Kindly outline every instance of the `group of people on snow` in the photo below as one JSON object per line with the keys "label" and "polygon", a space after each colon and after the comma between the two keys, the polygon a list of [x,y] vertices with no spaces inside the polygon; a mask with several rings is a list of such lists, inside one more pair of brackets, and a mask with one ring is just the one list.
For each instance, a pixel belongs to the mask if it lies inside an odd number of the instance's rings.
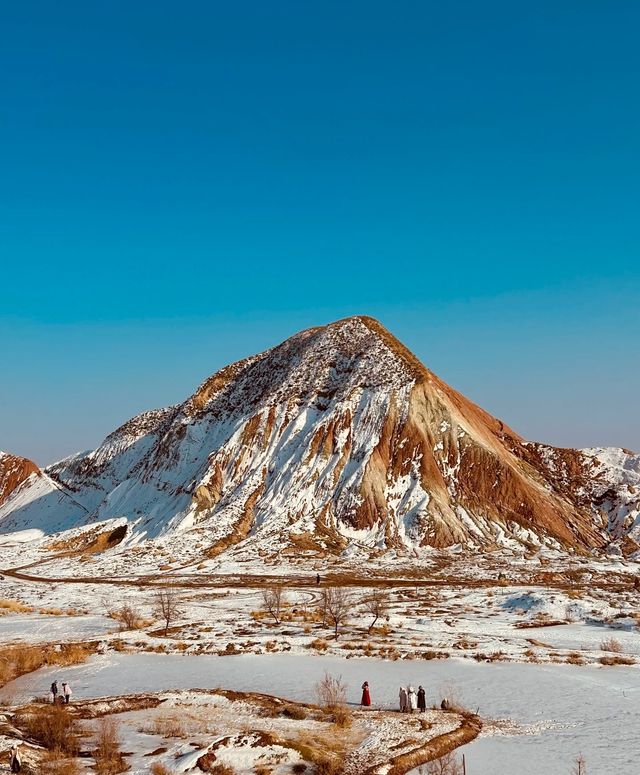
{"label": "group of people on snow", "polygon": [[[424,688],[420,685],[416,693],[414,686],[410,685],[407,687],[400,687],[399,696],[399,700],[400,712],[412,713],[415,709],[424,712],[426,709],[426,694]],[[361,706],[366,707],[371,706],[371,696],[368,681],[365,681],[362,686]]]}
{"label": "group of people on snow", "polygon": [[51,685],[50,689],[49,698],[53,705],[57,702],[60,704],[67,704],[69,703],[72,692],[70,685],[66,682],[62,682],[60,689],[58,686],[58,681],[54,680]]}
{"label": "group of people on snow", "polygon": [[413,713],[415,709],[423,713],[426,709],[426,694],[424,688],[420,685],[416,691],[412,685],[405,687],[400,686],[399,695],[399,704],[400,712]]}
{"label": "group of people on snow", "polygon": [[[59,688],[58,681],[54,680],[50,686],[49,699],[52,704],[69,704],[70,698],[72,694],[72,690],[68,682],[62,682]],[[9,755],[10,772],[14,773],[19,773],[22,769],[22,759],[17,742],[10,748]]]}

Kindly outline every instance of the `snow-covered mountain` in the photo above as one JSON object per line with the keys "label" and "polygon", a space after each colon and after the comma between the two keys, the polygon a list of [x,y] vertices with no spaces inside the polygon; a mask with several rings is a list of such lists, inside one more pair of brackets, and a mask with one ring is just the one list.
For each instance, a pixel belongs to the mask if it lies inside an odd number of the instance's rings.
{"label": "snow-covered mountain", "polygon": [[194,528],[207,537],[209,557],[245,540],[273,545],[342,551],[349,545],[389,550],[426,545],[441,547],[459,543],[482,548],[518,544],[587,550],[606,548],[613,542],[626,553],[637,551],[640,540],[640,456],[620,449],[567,450],[524,441],[515,432],[446,385],[374,319],[358,316],[297,334],[275,348],[233,364],[214,374],[183,404],[138,415],[113,432],[96,450],[71,457],[40,471],[27,472],[0,497],[0,533],[36,528],[47,534],[108,519],[127,518],[129,542]]}

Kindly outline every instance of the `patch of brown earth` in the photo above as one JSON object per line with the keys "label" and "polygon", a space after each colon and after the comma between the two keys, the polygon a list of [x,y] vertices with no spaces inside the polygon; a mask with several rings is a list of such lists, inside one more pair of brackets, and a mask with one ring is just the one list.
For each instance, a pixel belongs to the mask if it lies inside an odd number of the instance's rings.
{"label": "patch of brown earth", "polygon": [[41,477],[41,472],[38,466],[30,460],[22,457],[0,452],[0,505],[5,502],[18,487],[33,474]]}

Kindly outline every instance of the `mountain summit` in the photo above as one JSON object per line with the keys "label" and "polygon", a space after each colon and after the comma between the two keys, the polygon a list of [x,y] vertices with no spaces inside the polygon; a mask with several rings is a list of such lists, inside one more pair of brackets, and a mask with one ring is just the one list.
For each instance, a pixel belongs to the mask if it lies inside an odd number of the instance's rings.
{"label": "mountain summit", "polygon": [[37,528],[48,534],[105,520],[126,519],[128,543],[169,533],[193,531],[206,540],[206,555],[213,556],[246,541],[259,546],[342,552],[350,546],[382,551],[459,544],[484,549],[517,544],[531,547],[546,545],[561,549],[598,550],[614,544],[626,553],[636,551],[640,537],[640,458],[623,450],[566,450],[528,442],[440,380],[374,318],[357,316],[296,334],[278,346],[224,368],[205,381],[192,396],[180,405],[141,414],[114,431],[95,451],[76,455],[30,475],[0,504],[0,532]]}

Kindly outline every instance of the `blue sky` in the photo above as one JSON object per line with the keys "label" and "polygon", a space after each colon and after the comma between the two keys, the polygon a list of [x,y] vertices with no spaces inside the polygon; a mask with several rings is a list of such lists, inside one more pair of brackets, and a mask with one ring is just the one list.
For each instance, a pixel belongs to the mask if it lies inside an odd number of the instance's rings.
{"label": "blue sky", "polygon": [[182,400],[205,377],[226,363],[276,343],[301,328],[360,312],[378,317],[439,375],[528,437],[568,446],[605,444],[640,448],[638,329],[640,288],[640,138],[638,2],[583,2],[559,3],[260,3],[256,2],[16,3],[4,9],[0,41],[0,148],[0,257],[3,265],[0,292],[0,447],[45,462],[94,445],[119,423],[138,411]]}

